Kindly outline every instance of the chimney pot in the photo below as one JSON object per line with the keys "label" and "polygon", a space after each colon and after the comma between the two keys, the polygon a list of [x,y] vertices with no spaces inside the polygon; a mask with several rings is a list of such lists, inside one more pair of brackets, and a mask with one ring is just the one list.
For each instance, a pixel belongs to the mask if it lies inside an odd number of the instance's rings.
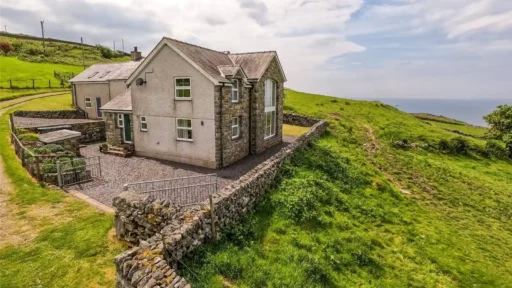
{"label": "chimney pot", "polygon": [[134,52],[137,52],[137,46],[134,46]]}

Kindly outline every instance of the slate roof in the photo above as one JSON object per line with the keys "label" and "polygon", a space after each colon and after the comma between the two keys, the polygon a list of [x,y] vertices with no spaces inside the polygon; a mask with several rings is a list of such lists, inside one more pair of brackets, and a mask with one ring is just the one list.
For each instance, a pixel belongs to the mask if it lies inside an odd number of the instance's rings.
{"label": "slate roof", "polygon": [[39,140],[44,143],[53,143],[68,139],[76,138],[81,136],[81,132],[64,129],[63,130],[59,130],[42,134],[39,134]]}
{"label": "slate roof", "polygon": [[270,62],[277,53],[274,51],[267,51],[263,52],[239,53],[229,54],[230,59],[236,64],[242,66],[249,79],[260,79],[268,66]]}
{"label": "slate roof", "polygon": [[100,110],[123,111],[132,111],[131,90],[132,89],[128,89],[122,93],[106,104],[101,107],[100,106]]}
{"label": "slate roof", "polygon": [[72,83],[75,82],[104,82],[112,80],[127,80],[134,70],[140,65],[142,61],[129,61],[131,62],[113,63],[99,64],[95,64],[91,66],[84,71],[68,81]]}
{"label": "slate roof", "polygon": [[230,82],[224,76],[231,76],[235,73],[238,66],[240,65],[250,80],[259,80],[265,71],[273,57],[278,54],[274,51],[244,53],[236,53],[232,54],[228,52],[221,52],[173,39],[168,37],[163,38],[167,40],[195,63],[210,76],[217,81],[222,82]]}

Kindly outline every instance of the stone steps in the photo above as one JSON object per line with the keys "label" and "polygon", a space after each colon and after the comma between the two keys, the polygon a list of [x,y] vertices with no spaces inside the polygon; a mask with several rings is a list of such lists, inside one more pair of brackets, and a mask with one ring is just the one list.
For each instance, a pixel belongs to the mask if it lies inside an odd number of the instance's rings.
{"label": "stone steps", "polygon": [[115,156],[122,157],[129,157],[133,155],[133,152],[127,151],[124,148],[120,147],[112,146],[108,145],[108,147],[107,151],[101,151],[102,153]]}

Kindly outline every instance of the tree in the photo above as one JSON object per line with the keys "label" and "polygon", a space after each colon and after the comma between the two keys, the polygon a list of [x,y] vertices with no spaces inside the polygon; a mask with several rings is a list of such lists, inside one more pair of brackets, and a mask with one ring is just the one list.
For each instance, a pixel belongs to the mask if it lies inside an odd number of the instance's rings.
{"label": "tree", "polygon": [[101,45],[97,45],[103,58],[110,59],[113,57],[114,52],[109,48],[105,46]]}
{"label": "tree", "polygon": [[512,106],[506,105],[499,105],[497,109],[490,114],[483,117],[490,126],[490,129],[488,135],[490,138],[502,140],[505,144],[508,150],[509,156],[512,157]]}

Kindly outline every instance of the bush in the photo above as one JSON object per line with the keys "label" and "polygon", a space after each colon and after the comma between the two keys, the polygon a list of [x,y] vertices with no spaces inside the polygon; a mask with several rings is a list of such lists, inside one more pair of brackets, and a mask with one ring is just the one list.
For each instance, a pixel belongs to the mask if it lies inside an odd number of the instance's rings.
{"label": "bush", "polygon": [[486,144],[485,149],[489,155],[494,156],[492,157],[501,158],[499,159],[505,158],[508,156],[508,152],[506,148],[501,145],[500,144],[500,143],[494,140],[488,140]]}
{"label": "bush", "polygon": [[105,46],[101,45],[97,45],[103,58],[110,59],[112,59],[114,55],[114,52],[109,48]]}
{"label": "bush", "polygon": [[6,55],[12,51],[13,51],[13,49],[12,45],[8,42],[4,41],[0,41],[0,51],[4,53]]}
{"label": "bush", "polygon": [[51,151],[52,153],[63,152],[65,151],[63,147],[61,145],[53,144],[48,144],[42,147],[45,147]]}
{"label": "bush", "polygon": [[446,139],[441,139],[438,144],[439,150],[442,152],[449,153],[450,151],[450,145],[449,141],[445,140]]}
{"label": "bush", "polygon": [[18,53],[22,51],[24,45],[22,41],[18,40],[16,40],[11,43],[11,44],[14,51],[14,52]]}
{"label": "bush", "polygon": [[450,149],[452,153],[457,154],[467,154],[468,151],[470,147],[469,143],[465,138],[461,137],[456,137],[450,140]]}
{"label": "bush", "polygon": [[37,141],[38,139],[38,134],[34,133],[25,133],[27,134],[22,134],[18,136],[18,139],[24,141]]}

